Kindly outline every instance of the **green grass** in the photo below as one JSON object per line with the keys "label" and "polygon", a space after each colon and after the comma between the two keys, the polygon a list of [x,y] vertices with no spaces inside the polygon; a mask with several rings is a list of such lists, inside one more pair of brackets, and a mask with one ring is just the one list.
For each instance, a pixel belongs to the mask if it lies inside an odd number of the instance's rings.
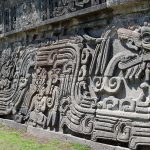
{"label": "green grass", "polygon": [[70,143],[60,141],[56,140],[50,141],[46,141],[42,139],[37,139],[28,135],[24,132],[19,132],[15,130],[7,128],[2,125],[0,125],[0,150],[89,150],[91,149],[83,145]]}

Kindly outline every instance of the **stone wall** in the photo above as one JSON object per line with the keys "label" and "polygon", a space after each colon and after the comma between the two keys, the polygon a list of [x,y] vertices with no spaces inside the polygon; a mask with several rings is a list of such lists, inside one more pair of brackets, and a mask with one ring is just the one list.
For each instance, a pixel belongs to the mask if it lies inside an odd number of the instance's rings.
{"label": "stone wall", "polygon": [[70,134],[99,142],[128,147],[131,149],[137,149],[142,145],[150,145],[150,51],[150,0],[49,0],[28,0],[24,1],[20,0],[8,0],[0,2],[1,7],[0,18],[0,102],[0,113],[1,117],[15,120],[17,122],[30,125],[34,127],[38,127]]}

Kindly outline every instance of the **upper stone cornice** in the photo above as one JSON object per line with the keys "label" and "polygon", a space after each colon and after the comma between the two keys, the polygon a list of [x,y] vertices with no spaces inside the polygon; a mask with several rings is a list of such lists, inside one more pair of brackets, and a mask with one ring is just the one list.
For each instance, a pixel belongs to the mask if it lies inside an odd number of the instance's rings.
{"label": "upper stone cornice", "polygon": [[127,6],[132,5],[130,6],[135,7],[131,4],[135,4],[146,3],[144,2],[150,3],[149,0],[72,0],[68,1],[56,0],[16,0],[5,0],[7,1],[2,0],[0,3],[1,10],[0,13],[0,37],[4,37],[8,35],[28,30],[41,26],[66,20],[72,18],[85,15],[87,14],[91,14],[95,12],[99,12],[105,9],[106,10],[115,11],[117,7],[118,8],[123,6]]}

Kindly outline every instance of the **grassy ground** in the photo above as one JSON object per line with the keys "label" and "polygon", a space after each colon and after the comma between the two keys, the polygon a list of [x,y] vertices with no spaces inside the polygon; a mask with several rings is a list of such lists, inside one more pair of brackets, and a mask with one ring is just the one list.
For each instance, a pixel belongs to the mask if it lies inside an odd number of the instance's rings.
{"label": "grassy ground", "polygon": [[37,139],[31,136],[24,132],[19,132],[15,130],[7,128],[7,127],[0,125],[0,150],[91,150],[87,147],[82,145],[69,143],[64,142],[56,140],[52,141],[46,141],[42,139]]}

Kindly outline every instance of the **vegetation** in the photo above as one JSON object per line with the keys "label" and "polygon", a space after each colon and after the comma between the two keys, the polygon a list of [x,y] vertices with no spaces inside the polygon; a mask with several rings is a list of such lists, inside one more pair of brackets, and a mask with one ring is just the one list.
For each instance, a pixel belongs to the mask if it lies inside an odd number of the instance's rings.
{"label": "vegetation", "polygon": [[91,150],[86,146],[78,144],[69,143],[56,140],[50,141],[46,141],[43,139],[38,139],[31,136],[24,132],[19,132],[15,130],[8,128],[4,126],[0,125],[0,150]]}

